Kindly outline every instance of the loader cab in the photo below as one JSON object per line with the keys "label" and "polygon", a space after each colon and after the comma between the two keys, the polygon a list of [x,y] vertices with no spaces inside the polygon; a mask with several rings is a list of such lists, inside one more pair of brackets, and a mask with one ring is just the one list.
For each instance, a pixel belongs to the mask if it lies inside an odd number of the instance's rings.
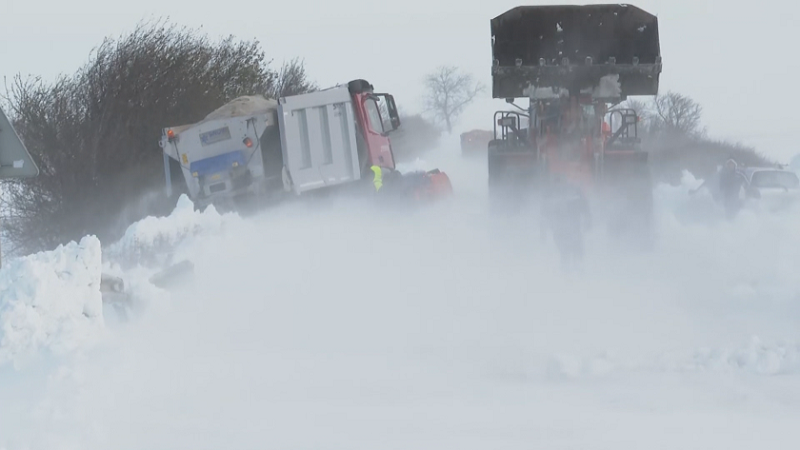
{"label": "loader cab", "polygon": [[630,108],[613,108],[606,115],[610,130],[610,134],[607,139],[605,145],[607,149],[632,149],[638,146],[642,142],[638,135],[638,130],[639,116],[635,110]]}
{"label": "loader cab", "polygon": [[536,125],[535,128],[538,137],[544,137],[550,135],[556,135],[560,134],[561,130],[563,114],[561,103],[560,101],[541,101],[531,105],[530,109]]}
{"label": "loader cab", "polygon": [[561,139],[593,137],[597,135],[600,131],[597,105],[588,100],[573,97],[569,99],[562,98],[544,101],[540,100],[532,103],[530,110],[536,124],[536,137],[552,136]]}
{"label": "loader cab", "polygon": [[531,146],[531,142],[527,128],[522,127],[531,120],[528,115],[514,111],[497,111],[494,115],[494,126],[493,133],[495,141],[502,141],[504,146],[514,148],[522,148]]}

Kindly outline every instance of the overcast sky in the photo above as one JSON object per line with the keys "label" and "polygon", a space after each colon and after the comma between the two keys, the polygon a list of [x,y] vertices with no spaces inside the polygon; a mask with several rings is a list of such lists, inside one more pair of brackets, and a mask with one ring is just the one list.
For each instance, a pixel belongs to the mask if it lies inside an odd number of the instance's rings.
{"label": "overcast sky", "polygon": [[[415,0],[379,1],[356,0],[225,2],[174,0],[142,0],[121,4],[103,0],[0,0],[0,16],[4,20],[0,32],[0,76],[10,77],[18,73],[40,75],[49,81],[61,73],[71,73],[90,58],[90,51],[106,37],[128,33],[141,19],[167,17],[176,24],[203,28],[212,38],[231,34],[243,39],[258,38],[267,54],[278,62],[298,55],[304,58],[310,74],[322,87],[357,78],[366,78],[379,90],[394,93],[401,110],[418,113],[422,107],[422,77],[439,64],[455,64],[471,72],[488,86],[485,96],[466,111],[457,129],[490,128],[493,111],[505,103],[490,99],[490,19],[515,6],[530,4],[556,4],[560,2],[523,2],[512,0]],[[754,145],[766,154],[783,160],[799,152],[793,136],[798,117],[794,115],[800,96],[796,87],[799,64],[793,50],[800,37],[800,8],[795,2],[767,0],[746,3],[739,0],[643,0],[634,4],[658,16],[664,65],[661,91],[674,90],[690,96],[703,105],[705,122],[712,136]]]}

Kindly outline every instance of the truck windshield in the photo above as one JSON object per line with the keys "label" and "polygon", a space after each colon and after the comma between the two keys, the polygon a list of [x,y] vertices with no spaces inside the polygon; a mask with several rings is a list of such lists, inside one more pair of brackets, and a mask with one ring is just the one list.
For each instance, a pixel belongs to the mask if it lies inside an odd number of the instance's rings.
{"label": "truck windshield", "polygon": [[383,133],[384,131],[383,124],[380,113],[377,103],[374,99],[366,99],[365,104],[370,123],[370,127],[377,133]]}

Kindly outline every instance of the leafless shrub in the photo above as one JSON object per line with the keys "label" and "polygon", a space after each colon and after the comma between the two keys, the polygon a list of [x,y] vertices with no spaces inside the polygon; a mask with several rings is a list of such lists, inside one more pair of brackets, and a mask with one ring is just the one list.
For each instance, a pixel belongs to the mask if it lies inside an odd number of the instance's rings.
{"label": "leafless shrub", "polygon": [[427,112],[439,123],[444,123],[446,131],[451,134],[453,123],[466,107],[480,93],[486,88],[479,82],[474,81],[472,75],[463,72],[455,66],[442,66],[425,77],[425,86],[426,92],[425,101]]}
{"label": "leafless shrub", "polygon": [[[316,87],[307,78],[301,61],[293,60],[278,71],[272,69],[257,41],[236,41],[232,36],[213,42],[191,30],[158,21],[141,24],[130,34],[116,39],[106,39],[93,53],[90,61],[71,76],[63,76],[50,84],[36,78],[15,77],[6,91],[12,122],[42,171],[36,179],[6,182],[3,186],[4,237],[15,251],[26,252],[52,248],[60,243],[94,233],[101,238],[116,237],[122,232],[118,218],[127,205],[163,184],[163,162],[158,140],[164,127],[196,122],[208,113],[237,96],[259,94],[272,96],[276,93],[299,93]],[[146,208],[129,214],[131,221],[149,214],[168,212],[175,202],[160,196]]]}

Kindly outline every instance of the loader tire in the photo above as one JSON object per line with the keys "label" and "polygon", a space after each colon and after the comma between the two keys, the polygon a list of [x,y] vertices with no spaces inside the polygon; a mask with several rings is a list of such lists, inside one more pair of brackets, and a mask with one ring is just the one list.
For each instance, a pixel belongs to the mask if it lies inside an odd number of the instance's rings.
{"label": "loader tire", "polygon": [[501,203],[505,196],[503,190],[503,181],[502,160],[499,154],[498,142],[502,142],[495,140],[489,142],[487,150],[487,164],[488,178],[487,182],[489,205],[492,211],[499,211]]}

